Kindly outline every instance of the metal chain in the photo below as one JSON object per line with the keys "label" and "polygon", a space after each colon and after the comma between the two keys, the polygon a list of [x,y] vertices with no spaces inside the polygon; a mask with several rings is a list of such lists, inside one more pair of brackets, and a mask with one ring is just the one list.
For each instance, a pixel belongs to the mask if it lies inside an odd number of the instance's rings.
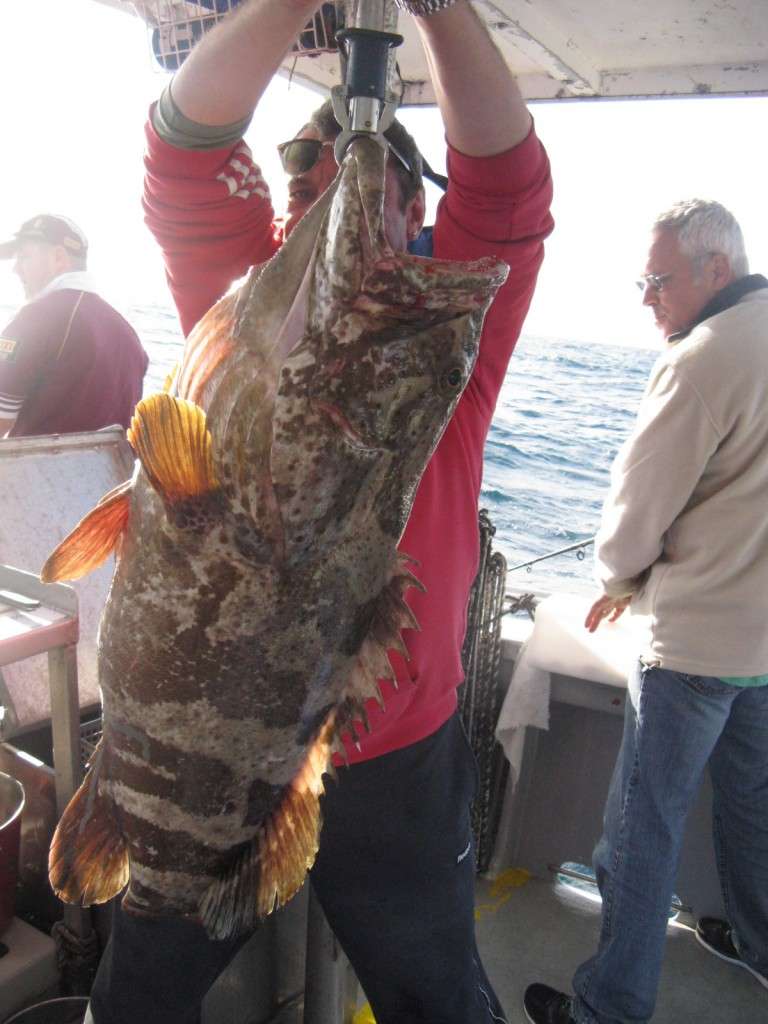
{"label": "metal chain", "polygon": [[466,732],[477,762],[479,784],[472,810],[478,872],[486,870],[491,857],[501,803],[500,794],[506,776],[506,760],[495,738],[495,728],[503,697],[499,681],[501,657],[501,609],[505,599],[506,561],[501,554],[492,550],[492,541],[495,530],[486,510],[481,510],[479,517],[480,539],[480,562],[468,605],[467,630],[462,656],[465,669],[465,681],[460,693],[460,711]]}

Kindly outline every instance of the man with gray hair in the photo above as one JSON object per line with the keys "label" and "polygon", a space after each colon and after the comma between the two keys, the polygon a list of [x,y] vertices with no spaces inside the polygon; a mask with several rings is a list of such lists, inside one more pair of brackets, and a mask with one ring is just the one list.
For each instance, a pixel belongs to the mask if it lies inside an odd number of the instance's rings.
{"label": "man with gray hair", "polygon": [[647,621],[647,638],[628,683],[624,736],[606,803],[603,834],[593,856],[604,905],[598,952],[577,969],[573,998],[540,983],[529,985],[523,1001],[527,1019],[537,1024],[615,1024],[619,1021],[647,1022],[654,1012],[667,925],[685,820],[708,764],[713,784],[714,841],[728,921],[704,917],[697,924],[696,939],[715,956],[746,969],[768,989],[768,476],[768,279],[749,272],[740,225],[718,202],[693,200],[679,203],[655,220],[645,271],[637,283],[667,343],[646,387],[634,431],[617,456],[595,548],[596,576],[604,591],[589,611],[585,625],[593,632],[606,617],[614,622],[628,606]]}

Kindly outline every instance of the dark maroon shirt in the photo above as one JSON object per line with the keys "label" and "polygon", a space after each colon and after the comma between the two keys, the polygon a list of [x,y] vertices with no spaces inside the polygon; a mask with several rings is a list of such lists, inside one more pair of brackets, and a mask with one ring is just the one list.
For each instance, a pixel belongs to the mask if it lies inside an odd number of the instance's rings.
{"label": "dark maroon shirt", "polygon": [[53,291],[25,305],[0,335],[0,419],[17,416],[9,436],[22,436],[89,431],[115,424],[128,428],[134,407],[141,397],[143,378],[148,365],[148,358],[134,330],[116,310],[93,292],[71,289]]}

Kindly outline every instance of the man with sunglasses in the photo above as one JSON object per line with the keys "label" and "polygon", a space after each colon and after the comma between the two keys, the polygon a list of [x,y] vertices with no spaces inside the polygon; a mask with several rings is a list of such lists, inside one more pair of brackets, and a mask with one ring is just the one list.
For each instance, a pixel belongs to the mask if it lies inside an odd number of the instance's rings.
{"label": "man with sunglasses", "polygon": [[[506,1020],[480,962],[474,939],[474,876],[469,809],[476,782],[476,768],[456,712],[468,594],[478,565],[478,505],[484,442],[500,387],[532,296],[552,220],[550,167],[516,83],[467,0],[402,0],[416,20],[427,53],[448,143],[448,188],[434,225],[434,256],[462,260],[494,254],[510,263],[510,276],[486,318],[478,363],[464,396],[423,477],[402,546],[419,562],[418,575],[428,591],[407,593],[421,630],[404,632],[410,660],[391,655],[399,686],[382,683],[386,712],[370,701],[371,733],[356,744],[347,736],[348,766],[338,767],[338,781],[326,785],[320,853],[311,875],[314,889],[369,998],[379,1024],[484,1024]],[[318,0],[249,0],[197,45],[153,110],[147,132],[146,220],[163,249],[170,285],[185,333],[249,266],[269,258],[337,175],[332,143],[339,130],[327,103],[279,152],[289,178],[287,219],[276,224],[267,187],[242,138],[256,105],[287,52],[320,5]],[[118,912],[92,995],[92,1013],[97,1023],[149,1021],[168,1024],[194,1021],[201,998],[237,948],[237,943],[213,942],[191,921],[142,919]],[[389,127],[385,227],[396,251],[421,243],[425,207],[421,157],[411,137],[397,121]]]}
{"label": "man with sunglasses", "polygon": [[731,214],[717,202],[694,200],[678,203],[656,219],[644,274],[637,283],[667,343],[643,395],[635,429],[617,457],[595,547],[596,574],[604,592],[589,611],[585,625],[593,632],[606,617],[614,622],[628,606],[647,620],[647,638],[628,683],[624,734],[606,804],[603,834],[592,856],[604,905],[598,952],[576,970],[573,998],[539,982],[528,987],[524,999],[525,1016],[534,1024],[609,1024],[650,1021],[654,1010],[675,878],[686,818],[708,765],[713,787],[714,843],[728,922],[708,916],[698,921],[695,938],[713,955],[745,970],[768,989],[768,458],[768,279],[749,272],[741,229]]}

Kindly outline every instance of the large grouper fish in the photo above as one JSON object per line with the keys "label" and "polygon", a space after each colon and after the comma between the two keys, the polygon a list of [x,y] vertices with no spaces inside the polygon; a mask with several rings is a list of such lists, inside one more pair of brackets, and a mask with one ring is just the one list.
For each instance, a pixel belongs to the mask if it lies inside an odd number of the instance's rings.
{"label": "large grouper fish", "polygon": [[385,150],[373,139],[353,140],[334,184],[304,217],[276,256],[212,308],[190,334],[179,369],[164,391],[138,403],[128,436],[138,458],[134,478],[107,494],[50,556],[41,574],[46,581],[79,578],[116,552],[118,561],[99,632],[99,677],[103,700],[103,735],[85,780],[65,811],[52,842],[49,865],[52,887],[64,901],[88,905],[114,898],[127,885],[124,909],[151,915],[190,915],[215,939],[238,935],[293,896],[302,884],[318,849],[323,778],[343,734],[365,719],[364,701],[381,696],[376,680],[393,677],[387,650],[405,651],[400,631],[418,627],[403,595],[417,581],[418,567],[397,549],[419,480],[472,372],[485,311],[508,274],[507,264],[492,258],[464,264],[394,253],[384,232]]}

